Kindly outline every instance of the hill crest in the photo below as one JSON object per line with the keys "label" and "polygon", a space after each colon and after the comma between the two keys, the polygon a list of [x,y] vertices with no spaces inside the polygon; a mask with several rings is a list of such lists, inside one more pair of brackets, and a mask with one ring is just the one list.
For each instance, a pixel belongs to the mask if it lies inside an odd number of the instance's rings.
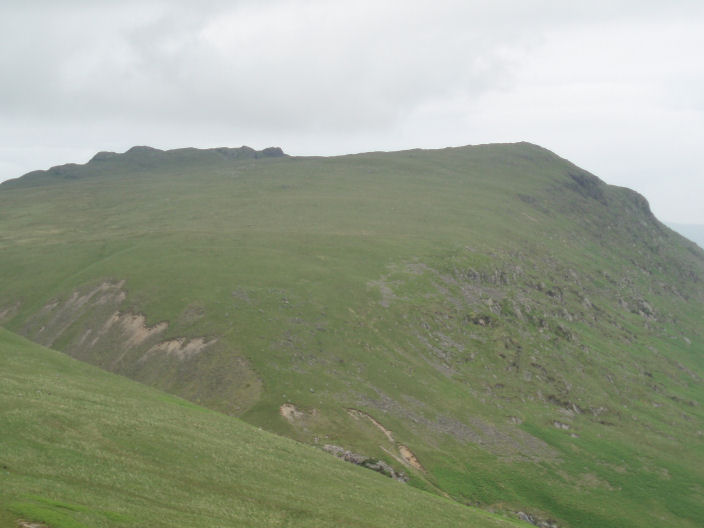
{"label": "hill crest", "polygon": [[193,164],[223,161],[287,157],[280,147],[270,147],[260,150],[245,146],[235,148],[221,147],[205,149],[185,148],[163,150],[147,146],[135,146],[122,153],[104,151],[98,152],[85,164],[69,163],[55,166],[45,170],[36,170],[14,179],[3,181],[0,185],[7,188],[34,186],[84,178],[99,175],[105,171],[115,170],[130,171],[145,171],[161,165],[178,164]]}
{"label": "hill crest", "polygon": [[[701,482],[704,358],[704,252],[658,222],[640,194],[611,185],[543,148],[520,143],[328,157],[286,157],[258,162],[190,149],[169,155],[141,147],[97,178],[77,178],[69,185],[33,186],[0,193],[0,278],[0,323],[36,342],[243,419],[256,426],[314,445],[330,445],[383,462],[409,476],[410,484],[446,493],[456,500],[506,512],[518,512],[569,527],[693,527],[704,516],[702,494],[688,483]],[[107,167],[114,158],[103,153],[91,165]]]}

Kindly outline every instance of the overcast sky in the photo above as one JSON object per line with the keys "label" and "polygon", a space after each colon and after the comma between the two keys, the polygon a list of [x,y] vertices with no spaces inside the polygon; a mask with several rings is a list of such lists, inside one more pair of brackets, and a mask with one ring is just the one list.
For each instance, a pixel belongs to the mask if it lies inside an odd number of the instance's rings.
{"label": "overcast sky", "polygon": [[704,4],[701,0],[613,0],[315,1],[202,1],[1,0],[0,15],[0,181],[32,170],[69,162],[86,162],[97,150],[123,151],[136,144],[162,148],[230,146],[280,146],[289,154],[322,155],[526,140],[550,149],[614,184],[633,188],[645,195],[660,220],[704,225]]}

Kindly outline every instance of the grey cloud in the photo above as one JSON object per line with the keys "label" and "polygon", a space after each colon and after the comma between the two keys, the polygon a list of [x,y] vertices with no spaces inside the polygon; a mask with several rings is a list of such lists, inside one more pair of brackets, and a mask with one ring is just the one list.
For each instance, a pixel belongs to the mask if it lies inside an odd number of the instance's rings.
{"label": "grey cloud", "polygon": [[[537,142],[595,170],[609,181],[654,192],[658,201],[667,195],[655,174],[674,164],[660,148],[690,161],[680,173],[701,174],[704,166],[695,160],[696,143],[704,139],[702,127],[704,72],[699,56],[704,5],[701,1],[619,1],[565,2],[520,0],[341,2],[281,0],[269,1],[141,1],[103,2],[4,1],[0,9],[0,72],[0,137],[3,141],[0,179],[17,176],[14,170],[41,168],[47,164],[77,160],[66,156],[145,143],[161,147],[252,144],[261,148],[277,142],[288,151],[313,154],[524,139]],[[690,222],[692,218],[675,218],[681,196],[655,205],[676,220]],[[616,158],[620,152],[634,156],[631,168]],[[29,165],[27,149],[34,149],[36,162]]]}
{"label": "grey cloud", "polygon": [[507,72],[506,60],[493,50],[494,40],[486,31],[451,31],[428,23],[424,12],[366,6],[353,8],[354,14],[322,2],[316,4],[287,2],[265,8],[248,6],[190,18],[191,10],[161,13],[157,9],[133,22],[131,6],[104,14],[109,27],[96,24],[93,13],[55,12],[51,23],[39,29],[41,40],[31,43],[25,35],[24,52],[4,57],[1,67],[16,74],[1,89],[2,113],[68,116],[109,117],[132,112],[137,119],[248,121],[271,126],[353,127],[382,125],[428,97],[439,97],[460,87],[473,95],[489,88]]}

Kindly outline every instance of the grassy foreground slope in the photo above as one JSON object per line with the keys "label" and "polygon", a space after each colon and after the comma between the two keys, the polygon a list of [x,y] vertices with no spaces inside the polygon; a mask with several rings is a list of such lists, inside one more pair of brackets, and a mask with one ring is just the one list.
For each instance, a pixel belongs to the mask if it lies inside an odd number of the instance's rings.
{"label": "grassy foreground slope", "polygon": [[0,525],[12,527],[20,520],[45,523],[53,528],[112,527],[348,527],[465,526],[495,528],[525,525],[452,502],[338,460],[322,451],[260,430],[235,419],[103,371],[37,345],[0,328]]}
{"label": "grassy foreground slope", "polygon": [[704,252],[655,220],[645,200],[632,191],[608,185],[551,152],[528,143],[320,158],[269,157],[246,150],[161,152],[138,147],[122,155],[99,155],[88,164],[35,173],[0,187],[0,323],[34,341],[305,443],[334,445],[379,458],[410,475],[410,484],[493,510],[529,513],[538,523],[577,527],[697,526],[704,517]]}

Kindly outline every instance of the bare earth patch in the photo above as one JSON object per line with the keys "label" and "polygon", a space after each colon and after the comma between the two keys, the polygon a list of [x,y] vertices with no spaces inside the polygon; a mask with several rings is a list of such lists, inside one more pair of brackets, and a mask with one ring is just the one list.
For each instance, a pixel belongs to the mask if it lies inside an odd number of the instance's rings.
{"label": "bare earth patch", "polygon": [[27,521],[22,520],[18,520],[18,527],[21,528],[49,528],[49,526],[45,524]]}
{"label": "bare earth patch", "polygon": [[[132,361],[146,361],[151,355],[164,354],[179,360],[190,359],[218,341],[214,338],[196,337],[180,337],[156,342],[169,327],[169,322],[163,321],[149,326],[145,315],[118,309],[127,298],[124,280],[114,281],[104,281],[96,286],[75,291],[66,300],[52,299],[29,321],[24,330],[25,335],[47,346],[51,346],[67,332],[74,332],[76,336],[65,349],[69,353],[86,356],[96,351],[111,350],[115,356],[107,365],[111,368],[117,368],[132,353]],[[134,357],[135,352],[142,355]]]}
{"label": "bare earth patch", "polygon": [[349,408],[351,409],[347,409],[348,414],[356,419],[361,418],[366,418],[382,432],[387,438],[391,443],[395,442],[394,438],[391,431],[385,427],[371,416],[370,415],[359,410]]}
{"label": "bare earth patch", "polygon": [[119,326],[124,340],[124,349],[132,348],[141,344],[148,339],[165,331],[168,327],[168,323],[161,322],[151,327],[146,326],[146,319],[142,314],[123,313],[115,312],[105,323],[101,329],[98,336],[93,340],[92,345],[95,345],[100,337],[106,334],[109,330],[115,326]]}
{"label": "bare earth patch", "polygon": [[16,314],[19,308],[20,304],[19,302],[4,308],[0,309],[0,324],[6,319],[8,319]]}
{"label": "bare earth patch", "polygon": [[202,352],[204,349],[217,342],[217,338],[207,341],[202,337],[198,337],[190,339],[182,337],[158,343],[148,350],[144,357],[144,359],[155,353],[161,352],[181,360],[187,359]]}
{"label": "bare earth patch", "polygon": [[399,445],[398,448],[401,455],[404,460],[411,466],[416,469],[421,471],[425,471],[423,467],[420,463],[417,458],[411,450],[407,447],[403,445]]}
{"label": "bare earth patch", "polygon": [[315,408],[305,409],[297,408],[293,403],[283,403],[279,409],[279,414],[287,421],[298,428],[307,431],[311,428],[316,428],[316,425],[322,416],[319,410]]}
{"label": "bare earth patch", "polygon": [[289,403],[285,403],[280,406],[279,411],[280,415],[288,421],[292,423],[304,417],[304,412],[297,409],[293,404]]}
{"label": "bare earth patch", "polygon": [[[424,471],[424,469],[413,452],[406,446],[398,443],[397,447],[400,458],[391,453],[386,449],[382,447],[383,450],[401,462],[418,470]],[[349,415],[356,419],[367,419],[377,428],[382,432],[391,443],[396,444],[392,431],[388,429],[370,415],[357,409],[349,408],[347,410]]]}

